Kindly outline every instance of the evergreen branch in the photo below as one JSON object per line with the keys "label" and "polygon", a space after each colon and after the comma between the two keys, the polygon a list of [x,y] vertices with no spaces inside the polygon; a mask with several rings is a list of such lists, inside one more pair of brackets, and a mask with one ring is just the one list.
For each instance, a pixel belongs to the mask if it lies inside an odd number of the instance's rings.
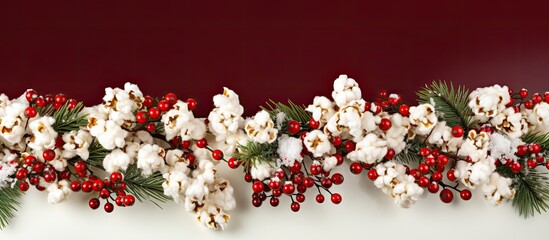
{"label": "evergreen branch", "polygon": [[48,105],[43,107],[39,107],[37,110],[39,116],[52,116],[54,114],[55,110],[55,109],[52,103]]}
{"label": "evergreen branch", "polygon": [[400,162],[409,165],[414,164],[418,164],[422,162],[423,158],[417,153],[412,152],[407,150],[405,150],[395,155],[393,159],[398,162]]}
{"label": "evergreen branch", "polygon": [[55,120],[53,127],[59,134],[63,134],[71,131],[80,129],[81,126],[86,126],[88,122],[86,114],[81,114],[82,109],[83,111],[84,106],[82,102],[79,102],[73,109],[69,109],[69,104],[67,103],[53,113],[53,117]]}
{"label": "evergreen branch", "polygon": [[542,149],[546,150],[549,149],[549,133],[536,132],[534,133],[530,132],[521,138],[526,143],[539,143]]}
{"label": "evergreen branch", "polygon": [[239,151],[234,154],[233,153],[233,157],[240,160],[246,172],[249,172],[252,166],[254,166],[259,163],[266,161],[267,162],[273,163],[277,157],[277,153],[278,145],[276,141],[270,144],[266,143],[249,142],[245,145],[239,145]]}
{"label": "evergreen branch", "polygon": [[23,194],[23,192],[15,188],[6,187],[0,189],[0,230],[6,227],[14,216],[20,205],[19,201]]}
{"label": "evergreen branch", "polygon": [[92,166],[98,168],[103,169],[103,161],[104,159],[111,151],[104,148],[101,145],[95,138],[94,140],[90,145],[88,149],[89,149],[89,156],[87,160],[87,164],[88,163]]}
{"label": "evergreen branch", "polygon": [[515,180],[514,186],[516,190],[516,193],[512,204],[518,211],[519,215],[525,217],[534,216],[536,212],[541,214],[549,209],[547,202],[549,199],[549,178],[547,177],[547,173],[541,173],[531,169],[528,173],[519,175]]}
{"label": "evergreen branch", "polygon": [[149,200],[161,209],[159,203],[163,203],[169,200],[168,196],[164,195],[164,191],[162,185],[165,180],[160,172],[155,172],[151,175],[147,176],[142,175],[140,170],[134,165],[130,165],[124,173],[124,180],[127,185],[127,191],[134,196],[141,202],[145,200]]}
{"label": "evergreen branch", "polygon": [[468,106],[468,101],[469,91],[464,86],[460,86],[456,89],[450,81],[449,85],[443,81],[438,82],[434,81],[431,85],[427,86],[415,94],[417,94],[419,103],[434,103],[436,111],[443,113],[442,117],[449,127],[461,126],[467,129],[471,127],[476,123],[472,117],[473,115],[472,111]]}
{"label": "evergreen branch", "polygon": [[303,127],[308,123],[312,116],[312,114],[306,111],[304,106],[300,106],[294,103],[290,100],[288,100],[288,105],[279,102],[275,102],[271,100],[266,103],[266,107],[261,107],[261,109],[270,112],[271,118],[276,120],[276,116],[279,112],[283,112],[289,119],[299,121]]}

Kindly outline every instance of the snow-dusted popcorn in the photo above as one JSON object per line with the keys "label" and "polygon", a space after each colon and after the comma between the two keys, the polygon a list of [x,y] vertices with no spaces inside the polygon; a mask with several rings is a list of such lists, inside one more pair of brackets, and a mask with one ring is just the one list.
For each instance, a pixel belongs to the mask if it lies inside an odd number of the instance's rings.
{"label": "snow-dusted popcorn", "polygon": [[274,172],[275,170],[273,166],[267,162],[265,161],[260,162],[262,163],[257,164],[257,163],[253,166],[252,166],[250,170],[250,174],[251,174],[253,179],[263,180],[270,177]]}
{"label": "snow-dusted popcorn", "polygon": [[138,152],[137,159],[137,167],[141,169],[143,175],[149,175],[156,171],[164,171],[165,163],[164,159],[165,155],[165,150],[159,146],[154,144],[143,144]]}
{"label": "snow-dusted popcorn", "polygon": [[490,141],[489,146],[490,152],[490,156],[495,159],[503,159],[516,160],[517,158],[516,154],[518,146],[525,144],[522,140],[518,138],[509,138],[509,136],[505,134],[505,135],[495,132],[490,135]]}
{"label": "snow-dusted popcorn", "polygon": [[375,186],[381,189],[386,194],[390,196],[394,199],[395,204],[405,208],[409,207],[416,202],[423,193],[423,188],[416,184],[413,176],[406,174],[406,169],[403,165],[392,162],[386,162],[376,166],[376,171],[378,175],[377,179],[374,182]]}
{"label": "snow-dusted popcorn", "polygon": [[333,156],[331,156],[324,158],[324,160],[322,162],[322,167],[324,171],[328,172],[330,171],[336,166],[338,162],[337,158]]}
{"label": "snow-dusted popcorn", "polygon": [[54,118],[50,117],[39,117],[41,118],[36,118],[30,122],[29,127],[31,131],[32,135],[28,138],[28,146],[34,150],[40,151],[46,149],[51,149],[55,147],[55,141],[57,137],[57,133],[52,126],[55,122]]}
{"label": "snow-dusted popcorn", "polygon": [[180,136],[182,140],[195,140],[200,139],[204,137],[206,132],[206,127],[205,123],[201,120],[195,119],[193,114],[190,110],[189,112],[187,103],[178,100],[176,104],[167,113],[162,116],[162,121],[164,125],[164,129],[166,134],[166,139],[170,140],[177,136]]}
{"label": "snow-dusted popcorn", "polygon": [[316,96],[313,101],[313,104],[309,105],[305,110],[312,113],[312,118],[317,121],[320,122],[321,126],[328,122],[329,119],[333,116],[335,112],[334,107],[335,104],[327,98],[323,96]]}
{"label": "snow-dusted popcorn", "polygon": [[15,162],[7,161],[4,161],[0,162],[0,192],[2,188],[7,187],[14,183],[15,183],[16,179],[15,180],[14,175],[17,170],[18,164]]}
{"label": "snow-dusted popcorn", "polygon": [[328,136],[321,131],[319,130],[314,130],[306,134],[305,139],[304,137],[303,142],[308,151],[312,153],[314,157],[320,157],[331,152],[333,149],[333,147],[330,142]]}
{"label": "snow-dusted popcorn", "polygon": [[346,106],[337,111],[335,115],[330,118],[324,129],[324,132],[333,136],[341,136],[347,139],[348,135],[352,136],[354,141],[359,141],[364,135],[364,130],[362,126],[362,113],[365,103],[363,99],[358,101],[352,101]]}
{"label": "snow-dusted popcorn", "polygon": [[469,163],[465,161],[458,161],[456,165],[455,176],[460,179],[463,184],[469,188],[473,189],[477,186],[482,184],[486,182],[495,169],[494,159],[489,157],[478,162],[473,163]]}
{"label": "snow-dusted popcorn", "polygon": [[458,156],[463,157],[469,157],[472,162],[477,162],[485,159],[488,155],[488,149],[490,142],[490,136],[487,132],[482,132],[478,133],[474,130],[469,131],[467,139],[463,142],[458,152]]}
{"label": "snow-dusted popcorn", "polygon": [[66,180],[61,180],[61,181],[54,183],[50,184],[46,189],[48,192],[48,203],[52,204],[56,204],[61,202],[67,199],[69,196],[71,192],[70,187],[69,189],[70,183]]}
{"label": "snow-dusted popcorn", "polygon": [[278,130],[274,127],[274,123],[270,117],[269,113],[263,109],[257,113],[252,119],[247,122],[245,126],[245,130],[247,134],[254,142],[263,143],[271,143],[275,141],[277,136]]}
{"label": "snow-dusted popcorn", "polygon": [[415,132],[419,135],[428,135],[435,126],[438,121],[438,119],[436,115],[434,106],[430,104],[421,104],[421,105],[410,107],[409,112],[409,116],[410,124],[415,128]]}
{"label": "snow-dusted popcorn", "polygon": [[73,157],[78,156],[84,160],[87,160],[89,156],[89,147],[93,140],[92,136],[88,131],[82,130],[72,131],[68,133],[64,134],[62,138],[65,143],[63,146],[63,157],[69,159]]}
{"label": "snow-dusted popcorn", "polygon": [[495,116],[506,108],[506,104],[510,102],[509,88],[506,86],[495,85],[490,87],[479,88],[472,92],[469,96],[470,101],[468,105],[472,110],[475,115],[481,119],[484,119]]}
{"label": "snow-dusted popcorn", "polygon": [[125,139],[128,133],[126,130],[122,129],[122,127],[112,120],[97,119],[92,117],[93,118],[89,118],[88,128],[92,136],[96,137],[100,144],[106,149],[111,150],[116,148],[120,148],[124,147],[125,143]]}
{"label": "snow-dusted popcorn", "polygon": [[350,78],[346,75],[341,75],[335,80],[333,85],[334,89],[332,93],[332,97],[337,105],[337,106],[342,107],[346,106],[350,102],[354,100],[362,99],[361,91],[357,83],[354,79]]}
{"label": "snow-dusted popcorn", "polygon": [[518,138],[524,134],[528,131],[528,126],[526,120],[522,118],[522,115],[519,111],[518,113],[512,108],[507,108],[492,118],[490,122],[497,130],[506,133],[509,137],[514,138]]}
{"label": "snow-dusted popcorn", "polygon": [[106,156],[103,160],[103,166],[106,172],[113,172],[121,170],[125,170],[127,169],[129,164],[133,162],[129,155],[120,149],[115,149],[107,155]]}
{"label": "snow-dusted popcorn", "polygon": [[303,147],[302,141],[298,138],[290,137],[285,134],[278,138],[278,147],[277,152],[279,157],[281,161],[284,166],[292,166],[295,161],[301,162],[303,158],[301,154]]}
{"label": "snow-dusted popcorn", "polygon": [[387,142],[385,140],[381,139],[376,135],[370,132],[366,137],[356,144],[355,150],[347,154],[347,158],[353,161],[358,161],[367,163],[372,164],[383,159],[386,154],[388,150],[387,146]]}
{"label": "snow-dusted popcorn", "polygon": [[506,178],[502,176],[497,173],[492,173],[490,176],[489,181],[485,183],[482,187],[482,191],[486,200],[488,201],[490,205],[494,206],[498,206],[500,204],[505,200],[509,200],[513,199],[516,191],[513,189],[511,187],[512,180],[510,178]]}

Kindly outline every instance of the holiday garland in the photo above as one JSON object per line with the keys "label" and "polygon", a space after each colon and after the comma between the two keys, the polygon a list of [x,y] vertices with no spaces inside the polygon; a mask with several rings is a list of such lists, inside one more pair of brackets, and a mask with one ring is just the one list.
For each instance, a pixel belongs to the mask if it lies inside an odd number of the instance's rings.
{"label": "holiday garland", "polygon": [[382,90],[372,102],[364,100],[357,82],[343,74],[335,80],[331,97],[317,96],[309,106],[269,102],[251,118],[244,118],[238,95],[228,88],[213,98],[214,106],[206,119],[194,117],[193,111],[198,105],[194,99],[180,100],[173,92],[157,99],[144,95],[136,85],[128,83],[122,88],[107,88],[101,105],[88,107],[62,94],[41,96],[31,88],[18,98],[10,100],[6,95],[0,95],[0,227],[6,227],[19,207],[20,198],[32,186],[38,190],[48,192],[47,202],[56,204],[66,200],[73,191],[90,194],[89,207],[95,209],[102,207],[109,214],[115,207],[128,207],[139,201],[149,200],[158,203],[170,200],[183,204],[186,210],[195,214],[198,222],[209,228],[224,229],[229,219],[228,212],[236,207],[232,185],[217,173],[217,164],[224,162],[232,169],[242,169],[245,181],[252,184],[252,205],[259,207],[267,200],[272,207],[278,206],[282,197],[291,198],[290,210],[298,212],[307,192],[314,192],[316,202],[330,201],[335,204],[342,203],[342,197],[331,188],[344,182],[344,176],[335,170],[347,159],[351,161],[350,172],[365,175],[400,207],[411,207],[426,191],[439,195],[441,202],[450,203],[456,199],[455,193],[465,202],[473,196],[471,190],[478,188],[488,203],[495,206],[510,199],[520,215],[527,217],[549,210],[549,177],[544,169],[549,167],[549,93],[529,95],[525,88],[516,93],[507,87],[496,85],[471,91],[445,82],[435,82],[419,91],[417,107],[404,104],[399,95]]}

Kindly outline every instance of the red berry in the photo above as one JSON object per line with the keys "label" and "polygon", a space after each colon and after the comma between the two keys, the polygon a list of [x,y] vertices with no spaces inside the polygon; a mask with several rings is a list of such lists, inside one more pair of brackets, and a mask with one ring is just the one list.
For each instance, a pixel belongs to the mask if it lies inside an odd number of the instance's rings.
{"label": "red berry", "polygon": [[431,152],[429,148],[424,147],[420,149],[419,153],[422,157],[426,157],[431,154]]}
{"label": "red berry", "polygon": [[321,174],[322,170],[322,169],[321,165],[317,164],[312,164],[310,167],[311,174],[313,175],[317,175]]}
{"label": "red berry", "polygon": [[332,155],[337,159],[337,164],[335,165],[340,166],[342,164],[344,160],[342,156],[341,155],[336,153],[337,154]]}
{"label": "red berry", "polygon": [[152,133],[153,132],[155,131],[156,127],[154,123],[148,123],[146,126],[147,131]]}
{"label": "red berry", "polygon": [[262,205],[262,201],[260,200],[258,199],[260,198],[253,198],[252,201],[252,205],[255,207],[260,207]]}
{"label": "red berry", "polygon": [[438,172],[434,172],[431,177],[433,181],[441,181],[443,177],[442,173],[437,171]]}
{"label": "red berry", "polygon": [[118,206],[124,206],[123,203],[123,196],[120,196],[120,195],[116,197],[115,200],[115,204]]}
{"label": "red berry", "polygon": [[31,89],[29,90],[25,93],[25,97],[28,102],[31,103],[34,99],[38,97],[38,93],[34,90]]}
{"label": "red berry", "polygon": [[450,169],[447,173],[447,176],[448,180],[452,181],[456,181],[457,177],[455,175],[455,171],[454,169]]}
{"label": "red berry", "polygon": [[139,111],[141,112],[137,112],[136,117],[136,121],[141,124],[143,124],[147,122],[148,120],[148,116],[146,112],[144,111]]}
{"label": "red berry", "polygon": [[353,141],[349,140],[345,142],[344,147],[347,152],[350,152],[355,150],[355,143]]}
{"label": "red berry", "polygon": [[296,197],[296,201],[300,203],[303,203],[305,200],[305,195],[304,195],[300,193],[301,194],[297,194]]}
{"label": "red berry", "polygon": [[408,116],[409,114],[409,106],[405,104],[402,104],[399,108],[399,110],[400,114],[404,116]]}
{"label": "red berry", "polygon": [[81,183],[78,181],[73,181],[72,183],[71,181],[70,189],[75,192],[76,192],[80,191],[81,187]]}
{"label": "red berry", "polygon": [[59,172],[59,179],[62,180],[69,180],[71,176],[71,174],[68,170],[64,170],[64,171]]}
{"label": "red berry", "polygon": [[544,95],[545,102],[548,103],[549,103],[549,92],[546,92]]}
{"label": "red berry", "polygon": [[525,145],[519,145],[517,148],[517,155],[520,156],[525,156],[528,152],[528,147]]}
{"label": "red berry", "polygon": [[164,96],[164,100],[168,101],[168,102],[172,105],[176,104],[178,99],[176,95],[176,94],[173,93],[169,93]]}
{"label": "red berry", "polygon": [[239,161],[235,158],[230,158],[227,162],[228,165],[231,169],[235,169],[239,167],[241,163],[240,161]]}
{"label": "red berry", "polygon": [[338,136],[336,136],[332,138],[332,144],[336,147],[340,145],[341,145],[342,141],[342,138]]}
{"label": "red berry", "polygon": [[56,175],[53,173],[47,173],[43,175],[45,181],[49,183],[51,183],[55,181],[56,179]]}
{"label": "red berry", "polygon": [[49,161],[53,160],[56,156],[56,154],[54,150],[48,149],[43,152],[43,156],[44,160]]}
{"label": "red berry", "polygon": [[126,195],[125,197],[124,195],[123,202],[125,206],[132,206],[135,202],[135,197],[132,195]]}
{"label": "red berry", "polygon": [[330,188],[332,185],[333,184],[331,179],[326,177],[327,178],[323,178],[321,181],[321,185],[325,188]]}
{"label": "red berry", "polygon": [[333,183],[337,185],[338,185],[342,184],[344,180],[344,176],[343,175],[339,173],[335,173],[331,178]]}
{"label": "red berry", "polygon": [[325,197],[321,194],[320,193],[316,195],[315,200],[319,203],[323,203],[325,199]]}
{"label": "red berry", "polygon": [[26,192],[29,188],[30,187],[28,182],[24,181],[20,183],[19,188],[21,191]]}
{"label": "red berry", "polygon": [[118,172],[112,172],[110,175],[110,180],[114,183],[116,183],[120,182],[123,178],[123,177],[122,173]]}
{"label": "red berry", "polygon": [[283,190],[284,193],[288,195],[293,194],[295,190],[295,187],[293,183],[288,181],[284,184],[282,191]]}
{"label": "red berry", "polygon": [[458,125],[459,126],[454,126],[451,132],[453,137],[454,136],[456,138],[460,138],[464,135],[464,131],[463,127],[462,127]]}
{"label": "red berry", "polygon": [[430,155],[426,157],[425,162],[428,165],[432,167],[433,166],[435,166],[436,162],[435,158],[431,155]]}
{"label": "red berry", "polygon": [[423,163],[422,163],[418,166],[418,171],[423,174],[425,174],[429,173],[430,169],[430,168],[427,164]]}
{"label": "red berry", "polygon": [[429,178],[428,178],[424,176],[423,176],[421,177],[420,177],[418,181],[418,185],[422,187],[427,187],[430,183],[430,182]]}
{"label": "red berry", "polygon": [[77,106],[78,102],[76,100],[72,99],[71,99],[69,100],[68,101],[68,109],[71,110],[72,110]]}
{"label": "red berry", "polygon": [[518,162],[514,162],[516,163],[511,164],[511,171],[514,173],[519,173],[522,169],[522,165]]}
{"label": "red berry", "polygon": [[164,100],[160,100],[158,103],[158,108],[162,111],[168,111],[171,107],[170,103],[168,101]]}
{"label": "red berry", "polygon": [[98,198],[93,198],[89,200],[89,206],[90,208],[95,210],[96,209],[100,206],[100,202]]}
{"label": "red berry", "polygon": [[67,98],[64,94],[60,93],[56,95],[54,99],[54,103],[61,104],[59,105],[65,104],[66,100],[67,102]]}
{"label": "red berry", "polygon": [[390,120],[386,118],[382,118],[380,122],[379,127],[382,131],[386,131],[390,129],[391,127],[391,122]]}
{"label": "red berry", "polygon": [[530,159],[528,160],[527,161],[527,167],[531,169],[536,168],[537,166],[537,162],[535,160],[531,159]]}
{"label": "red berry", "polygon": [[161,112],[157,107],[154,107],[150,108],[148,112],[149,116],[153,119],[156,119],[160,117],[161,113]]}
{"label": "red berry", "polygon": [[221,150],[217,149],[213,151],[212,152],[212,158],[215,160],[222,160],[224,156],[223,152]]}
{"label": "red berry", "polygon": [[93,189],[93,182],[89,180],[82,182],[81,188],[83,192],[91,192]]}
{"label": "red berry", "polygon": [[369,179],[373,181],[377,179],[379,175],[378,174],[376,170],[374,169],[370,169],[367,174]]}
{"label": "red berry", "polygon": [[26,157],[25,158],[25,163],[27,166],[31,166],[36,160],[36,158],[34,156],[30,155]]}
{"label": "red berry", "polygon": [[332,203],[336,204],[340,204],[342,200],[342,198],[340,194],[336,193],[335,193],[331,195],[331,199]]}
{"label": "red berry", "polygon": [[104,199],[107,199],[110,195],[110,191],[107,189],[102,189],[99,194],[100,197]]}
{"label": "red berry", "polygon": [[363,168],[361,163],[357,162],[353,162],[350,166],[350,171],[354,174],[360,174],[362,172]]}
{"label": "red berry", "polygon": [[437,164],[441,166],[446,166],[449,162],[449,158],[445,155],[439,155],[437,158]]}
{"label": "red berry", "polygon": [[542,94],[537,93],[533,94],[532,99],[532,101],[536,104],[538,104],[542,102],[543,101],[543,97],[540,95]]}
{"label": "red berry", "polygon": [[264,188],[264,186],[262,182],[260,181],[256,181],[252,184],[252,188],[254,192],[263,192]]}
{"label": "red berry", "polygon": [[25,115],[29,118],[33,118],[37,116],[37,110],[33,107],[27,107],[25,110]]}
{"label": "red berry", "polygon": [[466,201],[471,199],[472,195],[471,191],[467,189],[463,189],[465,190],[461,190],[460,195],[461,198]]}
{"label": "red berry", "polygon": [[296,202],[293,202],[291,205],[291,210],[294,212],[298,212],[300,209],[300,204]]}
{"label": "red berry", "polygon": [[287,127],[287,131],[291,134],[296,134],[300,132],[301,127],[299,122],[295,120],[292,120],[288,122]]}
{"label": "red berry", "polygon": [[531,101],[533,100],[527,100],[529,101],[525,101],[524,104],[525,108],[529,109],[533,109],[534,105],[535,104]]}
{"label": "red berry", "polygon": [[279,199],[275,197],[272,197],[270,200],[270,205],[274,207],[278,206],[279,204]]}
{"label": "red berry", "polygon": [[421,173],[416,169],[411,169],[409,174],[415,178],[417,180],[421,177]]}
{"label": "red berry", "polygon": [[153,103],[153,101],[152,97],[148,96],[145,96],[144,99],[143,104],[142,102],[143,106],[147,107],[151,107]]}
{"label": "red berry", "polygon": [[281,185],[280,182],[281,181],[277,181],[271,180],[269,182],[269,188],[274,190],[279,189]]}
{"label": "red berry", "polygon": [[309,126],[313,129],[318,129],[320,126],[320,122],[315,120],[316,119],[311,118],[309,121]]}
{"label": "red berry", "polygon": [[301,170],[301,165],[298,161],[294,161],[293,165],[289,168],[291,172],[295,174],[300,172]]}
{"label": "red berry", "polygon": [[533,154],[537,154],[541,152],[541,145],[538,143],[533,143],[529,145],[528,150]]}
{"label": "red berry", "polygon": [[428,187],[428,191],[432,193],[437,193],[439,190],[439,184],[436,182],[431,182]]}
{"label": "red berry", "polygon": [[190,141],[182,141],[181,143],[181,147],[184,149],[188,149],[190,147],[191,143]]}
{"label": "red berry", "polygon": [[93,181],[93,183],[92,187],[94,191],[98,192],[102,190],[104,186],[104,182],[103,181],[98,179],[98,180]]}
{"label": "red berry", "polygon": [[23,168],[19,169],[16,173],[16,177],[18,180],[22,180],[26,178],[28,175],[28,170]]}
{"label": "red berry", "polygon": [[521,98],[526,98],[528,95],[528,90],[523,88],[524,89],[521,89],[519,93],[520,93]]}
{"label": "red berry", "polygon": [[195,99],[191,98],[187,99],[186,102],[189,110],[191,110],[191,111],[195,109],[196,109],[197,105],[197,101]]}
{"label": "red berry", "polygon": [[76,170],[78,172],[83,172],[87,171],[87,167],[85,162],[81,161],[79,161],[74,164],[75,171]]}
{"label": "red berry", "polygon": [[114,210],[114,205],[112,203],[108,202],[109,203],[105,203],[104,208],[105,212],[110,213]]}
{"label": "red berry", "polygon": [[451,190],[447,189],[443,189],[440,193],[440,197],[441,201],[445,203],[449,203],[452,202],[453,198],[453,194]]}
{"label": "red berry", "polygon": [[205,148],[207,145],[207,141],[204,137],[203,139],[198,140],[197,139],[195,143],[198,148]]}
{"label": "red berry", "polygon": [[39,107],[44,107],[46,106],[46,102],[42,97],[38,97],[37,99],[36,97],[35,104]]}
{"label": "red berry", "polygon": [[247,173],[246,175],[245,173],[244,180],[247,182],[251,182],[252,181],[252,177],[251,174]]}
{"label": "red berry", "polygon": [[394,149],[390,148],[387,151],[386,156],[385,154],[385,159],[391,160],[395,156],[395,152]]}
{"label": "red berry", "polygon": [[387,90],[380,90],[380,92],[378,94],[380,98],[385,99],[387,98],[389,94]]}

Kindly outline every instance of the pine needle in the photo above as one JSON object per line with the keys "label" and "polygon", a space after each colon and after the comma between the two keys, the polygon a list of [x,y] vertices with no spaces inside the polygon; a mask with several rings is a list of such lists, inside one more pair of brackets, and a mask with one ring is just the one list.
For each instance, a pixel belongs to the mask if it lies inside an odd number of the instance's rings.
{"label": "pine needle", "polygon": [[60,134],[63,134],[75,130],[79,130],[81,126],[86,126],[88,122],[86,114],[81,114],[82,109],[83,111],[84,106],[82,102],[79,102],[73,109],[69,109],[69,104],[67,103],[53,113],[53,118],[56,120],[52,127]]}
{"label": "pine needle", "polygon": [[429,103],[434,102],[436,111],[443,113],[443,120],[446,121],[447,125],[451,127],[457,126],[461,126],[467,129],[471,127],[476,123],[472,118],[473,114],[471,110],[468,106],[468,101],[469,91],[464,86],[460,86],[456,89],[450,81],[449,85],[444,81],[440,81],[438,82],[434,81],[431,85],[427,86],[421,90],[417,92],[418,100],[419,103]]}
{"label": "pine needle", "polygon": [[549,149],[549,133],[545,133],[537,132],[534,133],[530,132],[523,136],[522,139],[525,143],[539,143],[542,149]]}
{"label": "pine needle", "polygon": [[16,212],[20,206],[19,201],[23,194],[23,192],[18,189],[10,188],[11,187],[0,188],[0,229],[4,229],[10,222],[13,217],[14,217]]}
{"label": "pine needle", "polygon": [[171,199],[168,196],[164,195],[164,191],[162,185],[165,180],[160,172],[155,172],[151,175],[147,176],[142,175],[140,170],[134,165],[130,165],[124,174],[124,180],[127,185],[127,191],[134,196],[141,202],[148,200],[150,201],[160,208],[159,203],[163,203]]}
{"label": "pine needle", "polygon": [[525,218],[532,216],[538,213],[546,212],[549,208],[547,202],[549,199],[549,178],[547,177],[547,173],[541,173],[531,169],[529,172],[516,178],[514,185],[516,192],[513,202],[513,206],[517,209],[519,215]]}
{"label": "pine needle", "polygon": [[302,126],[306,125],[312,117],[311,113],[306,111],[304,106],[300,106],[294,103],[290,100],[288,100],[288,105],[278,102],[274,102],[273,100],[269,100],[266,104],[267,107],[261,107],[261,109],[270,112],[271,118],[276,120],[276,116],[279,112],[283,112],[290,120],[295,120],[301,123]]}
{"label": "pine needle", "polygon": [[266,161],[274,164],[275,158],[276,160],[278,146],[276,141],[270,144],[266,143],[249,142],[245,145],[240,145],[237,153],[233,154],[233,157],[240,160],[246,172],[250,171],[251,167],[262,162]]}

